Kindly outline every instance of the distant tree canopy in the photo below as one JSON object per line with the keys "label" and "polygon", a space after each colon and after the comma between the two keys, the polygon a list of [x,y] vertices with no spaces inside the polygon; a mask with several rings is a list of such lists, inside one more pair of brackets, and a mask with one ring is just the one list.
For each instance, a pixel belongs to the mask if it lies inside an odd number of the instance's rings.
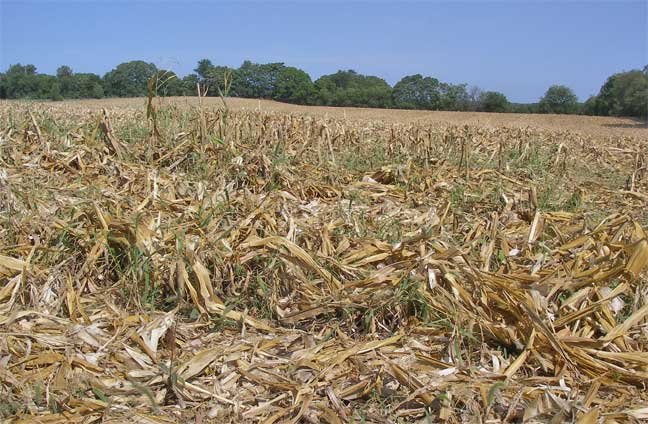
{"label": "distant tree canopy", "polygon": [[569,114],[577,113],[579,107],[577,97],[570,88],[563,85],[553,85],[547,90],[545,94],[540,100],[538,106],[540,113]]}
{"label": "distant tree canopy", "polygon": [[250,98],[273,99],[275,92],[277,79],[279,75],[285,67],[283,63],[277,63],[259,64],[246,61],[235,71],[232,81],[232,91],[235,96]]}
{"label": "distant tree canopy", "polygon": [[316,92],[315,87],[309,75],[304,71],[294,67],[284,67],[280,69],[275,78],[274,85],[274,92],[272,98],[278,101],[300,104],[315,104]]}
{"label": "distant tree canopy", "polygon": [[162,96],[184,96],[186,93],[186,88],[184,82],[174,72],[169,70],[159,69],[153,75],[155,79],[154,89],[157,95]]}
{"label": "distant tree canopy", "polygon": [[[231,78],[233,74],[233,70],[224,66],[214,66],[209,59],[203,59],[198,62],[198,66],[194,70],[197,75],[197,82],[200,82],[206,90],[208,96],[218,96],[221,91],[224,95],[226,90],[225,84],[226,82],[231,83]],[[188,93],[197,94],[197,88],[195,84]],[[185,89],[190,89],[186,85]]]}
{"label": "distant tree canopy", "polygon": [[321,77],[314,81],[305,71],[277,62],[263,64],[245,61],[237,68],[215,65],[208,59],[200,59],[192,74],[181,77],[170,70],[158,69],[154,64],[138,60],[122,63],[101,77],[92,73],[75,73],[71,67],[62,64],[56,71],[56,75],[39,74],[34,65],[12,64],[4,73],[0,73],[0,99],[48,99],[52,100],[112,97],[134,97],[147,95],[147,81],[154,76],[156,94],[162,96],[195,96],[199,91],[208,96],[224,95],[238,97],[269,99],[296,104],[355,107],[387,108],[527,113],[550,113],[648,117],[648,65],[642,69],[618,73],[609,77],[598,93],[580,104],[571,89],[563,85],[552,85],[537,103],[510,103],[503,93],[492,91],[482,91],[478,87],[442,82],[433,77],[419,74],[405,76],[392,87],[381,77],[364,75],[353,70],[341,70]]}
{"label": "distant tree canopy", "polygon": [[57,69],[56,77],[60,87],[60,97],[70,99],[93,98],[102,98],[104,95],[103,82],[98,75],[90,73],[81,73],[75,74],[72,69],[68,66],[63,65]]}
{"label": "distant tree canopy", "polygon": [[406,109],[418,109],[437,110],[441,108],[441,89],[439,80],[431,77],[424,77],[419,74],[404,77],[394,85],[392,93],[393,104],[395,108]]}
{"label": "distant tree canopy", "polygon": [[348,106],[382,108],[386,108],[391,106],[391,88],[387,82],[380,78],[375,76],[366,76],[351,70],[343,71],[341,70],[333,74],[323,76],[314,82],[318,93],[317,104],[329,106]]}
{"label": "distant tree canopy", "polygon": [[508,112],[510,108],[509,102],[505,95],[501,93],[489,91],[481,94],[479,99],[481,104],[481,110],[487,112]]}
{"label": "distant tree canopy", "polygon": [[16,64],[10,66],[8,70],[2,76],[0,86],[0,93],[3,98],[15,99],[19,98],[34,99],[47,99],[51,97],[52,87],[57,77],[36,73],[35,65],[26,65]]}
{"label": "distant tree canopy", "polygon": [[141,61],[133,61],[119,64],[116,68],[105,74],[103,79],[104,83],[104,89],[107,96],[118,97],[135,97],[147,95],[147,85],[148,79],[156,73],[157,68],[154,64]]}
{"label": "distant tree canopy", "polygon": [[648,64],[642,71],[636,70],[614,74],[607,79],[597,96],[590,97],[585,103],[584,108],[584,113],[594,115],[625,116],[648,117]]}
{"label": "distant tree canopy", "polygon": [[542,112],[539,111],[538,103],[515,103],[511,102],[509,105],[509,112],[514,113],[526,113],[530,114],[533,113],[537,114]]}

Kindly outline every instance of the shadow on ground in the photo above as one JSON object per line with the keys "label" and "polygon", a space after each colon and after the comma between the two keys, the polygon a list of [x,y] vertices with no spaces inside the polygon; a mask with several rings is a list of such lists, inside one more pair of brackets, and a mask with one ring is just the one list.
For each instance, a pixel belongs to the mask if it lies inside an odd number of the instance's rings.
{"label": "shadow on ground", "polygon": [[630,123],[618,123],[602,124],[603,126],[611,128],[621,128],[638,129],[643,128],[648,129],[648,122],[643,121],[639,119],[633,120],[634,122]]}

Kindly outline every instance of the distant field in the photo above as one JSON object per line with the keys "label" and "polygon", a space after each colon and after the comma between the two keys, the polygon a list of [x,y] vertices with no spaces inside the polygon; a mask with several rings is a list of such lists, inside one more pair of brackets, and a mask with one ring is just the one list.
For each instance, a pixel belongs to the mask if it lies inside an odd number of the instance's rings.
{"label": "distant field", "polygon": [[[443,123],[456,125],[462,124],[497,127],[497,126],[532,127],[551,130],[566,130],[601,136],[632,136],[648,139],[648,129],[645,123],[635,119],[629,118],[555,115],[545,114],[509,114],[474,112],[427,111],[334,107],[308,106],[295,105],[266,100],[232,98],[227,101],[233,110],[246,109],[290,113],[306,114],[318,117],[327,116],[352,120],[381,120],[387,122],[415,122],[435,124]],[[147,99],[141,98],[86,100],[76,100],[57,103],[42,103],[46,106],[71,108],[142,108]],[[198,98],[176,97],[163,99],[166,102],[181,105],[198,105]],[[209,97],[203,100],[205,107],[218,107],[222,105],[220,98]]]}

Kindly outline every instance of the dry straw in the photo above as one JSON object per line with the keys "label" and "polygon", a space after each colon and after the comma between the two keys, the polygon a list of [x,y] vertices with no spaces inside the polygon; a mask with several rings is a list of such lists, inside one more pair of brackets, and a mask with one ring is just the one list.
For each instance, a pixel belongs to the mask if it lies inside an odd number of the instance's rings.
{"label": "dry straw", "polygon": [[646,137],[598,136],[569,130],[335,118],[231,108],[193,107],[151,96],[147,108],[86,107],[86,103],[43,104],[1,103],[0,115],[0,416],[10,422],[294,422],[637,422],[648,417],[648,290],[644,271],[648,262]]}

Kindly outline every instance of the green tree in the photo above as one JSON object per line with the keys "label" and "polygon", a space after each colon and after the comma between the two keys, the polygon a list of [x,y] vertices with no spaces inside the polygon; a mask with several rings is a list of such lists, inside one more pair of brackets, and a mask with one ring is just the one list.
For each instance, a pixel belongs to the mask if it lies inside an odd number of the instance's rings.
{"label": "green tree", "polygon": [[59,82],[57,81],[52,84],[50,90],[49,99],[55,101],[59,101],[63,100],[63,96],[61,94],[61,90]]}
{"label": "green tree", "polygon": [[351,69],[320,77],[315,83],[317,94],[317,103],[325,105],[381,108],[390,107],[392,103],[392,89],[386,81],[378,77],[359,74]]}
{"label": "green tree", "polygon": [[3,78],[3,91],[6,98],[13,99],[23,98],[34,99],[47,99],[51,97],[52,86],[56,81],[55,77],[43,74],[37,74],[35,65],[26,65],[16,64],[10,66]]}
{"label": "green tree", "polygon": [[61,97],[68,98],[78,98],[78,89],[75,84],[75,80],[73,76],[73,71],[69,66],[63,65],[58,68],[56,72],[56,76],[58,84],[60,88],[60,93]]}
{"label": "green tree", "polygon": [[38,98],[39,86],[39,79],[36,73],[36,67],[33,65],[22,65],[20,63],[16,64],[10,65],[3,77],[3,91],[4,97],[9,99],[28,98]]}
{"label": "green tree", "polygon": [[29,97],[36,99],[51,99],[56,96],[56,100],[62,100],[60,93],[60,85],[58,89],[54,87],[57,83],[56,77],[51,75],[41,74],[35,75],[36,85],[36,91]]}
{"label": "green tree", "polygon": [[147,85],[148,79],[158,70],[154,64],[141,61],[131,61],[119,65],[104,76],[104,87],[106,95],[118,97],[130,97],[145,96],[147,93]]}
{"label": "green tree", "polygon": [[198,74],[189,74],[182,79],[183,95],[188,96],[197,96],[197,85],[200,81]]}
{"label": "green tree", "polygon": [[184,86],[183,82],[173,71],[167,70],[158,70],[155,74],[155,83],[154,87],[156,92],[155,94],[159,96],[180,96],[184,95]]}
{"label": "green tree", "polygon": [[102,79],[98,75],[91,73],[77,73],[72,76],[75,82],[74,85],[76,89],[76,98],[104,98],[104,91]]}
{"label": "green tree", "polygon": [[595,109],[597,113],[602,115],[623,116],[646,117],[648,114],[648,85],[647,66],[643,72],[638,70],[614,74],[608,78],[597,96]]}
{"label": "green tree", "polygon": [[312,104],[315,99],[315,87],[309,75],[302,70],[292,67],[283,67],[278,71],[274,84],[273,99],[278,101],[301,104]]}
{"label": "green tree", "polygon": [[472,111],[477,111],[481,110],[481,97],[483,93],[479,87],[475,86],[471,86],[468,90],[468,101],[469,105],[467,110]]}
{"label": "green tree", "polygon": [[[234,71],[226,66],[214,66],[209,59],[203,59],[199,61],[195,71],[198,77],[200,83],[207,87],[207,96],[218,96],[225,91],[225,85],[226,79],[231,79]],[[196,88],[194,85],[193,91],[195,94]]]}
{"label": "green tree", "polygon": [[539,113],[538,108],[538,103],[511,103],[510,106],[509,111],[513,113]]}
{"label": "green tree", "polygon": [[202,81],[207,80],[210,76],[211,72],[214,67],[213,63],[208,59],[203,59],[198,61],[197,67],[194,70],[198,76]]}
{"label": "green tree", "polygon": [[446,83],[440,83],[440,109],[445,110],[461,111],[468,110],[470,105],[470,98],[467,89],[467,84],[459,84],[455,85]]}
{"label": "green tree", "polygon": [[259,64],[246,61],[234,72],[231,89],[234,96],[252,98],[263,98],[270,99],[274,97],[277,79],[280,73],[286,68],[283,63],[277,63]]}
{"label": "green tree", "polygon": [[66,65],[63,65],[58,68],[57,69],[56,74],[57,78],[61,78],[70,77],[73,75],[73,71],[70,67]]}
{"label": "green tree", "polygon": [[439,109],[441,96],[440,93],[440,84],[437,79],[430,77],[424,77],[419,74],[404,77],[394,85],[392,92],[393,103],[394,107],[404,109],[425,109],[432,110]]}
{"label": "green tree", "polygon": [[601,115],[601,102],[598,96],[590,96],[584,103],[581,110],[583,114],[588,115]]}
{"label": "green tree", "polygon": [[7,98],[7,94],[6,89],[7,91],[6,82],[6,74],[4,73],[0,73],[0,99],[5,99]]}
{"label": "green tree", "polygon": [[552,85],[546,92],[544,96],[540,99],[538,107],[541,113],[568,114],[573,114],[578,112],[578,101],[577,97],[570,88],[563,85]]}
{"label": "green tree", "polygon": [[505,95],[499,92],[488,91],[481,93],[480,99],[481,109],[486,112],[507,112],[510,106],[509,102]]}
{"label": "green tree", "polygon": [[41,74],[37,74],[35,65],[26,65],[16,64],[9,67],[0,80],[0,98],[8,98],[15,99],[20,98],[43,99],[78,98],[96,98],[103,97],[103,90],[101,78],[94,74],[74,74],[71,68],[67,66],[62,66],[57,69],[56,76]]}

